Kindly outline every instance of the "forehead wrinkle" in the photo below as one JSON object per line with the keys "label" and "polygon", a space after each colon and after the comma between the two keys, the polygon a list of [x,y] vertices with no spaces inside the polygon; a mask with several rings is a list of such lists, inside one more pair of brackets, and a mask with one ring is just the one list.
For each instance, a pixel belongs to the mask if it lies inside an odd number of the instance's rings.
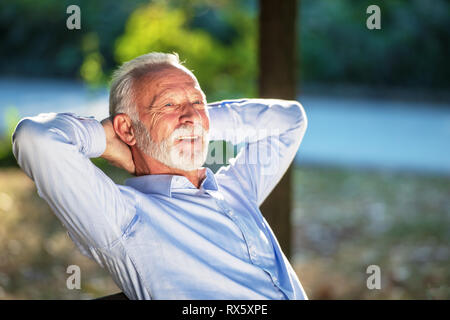
{"label": "forehead wrinkle", "polygon": [[185,80],[187,81],[173,83],[173,81],[163,81],[168,79],[162,79],[161,83],[157,84],[157,87],[161,88],[177,86],[183,87],[185,86],[189,86],[196,87],[197,82],[192,80],[194,79]]}
{"label": "forehead wrinkle", "polygon": [[[194,95],[199,97],[204,98],[204,94],[202,91],[198,82],[193,74],[172,66],[167,66],[157,70],[153,70],[149,72],[141,74],[138,77],[134,79],[136,91],[134,95],[140,97],[140,102],[143,102],[142,105],[153,105],[157,99],[168,93],[168,92],[180,87],[190,98]],[[182,77],[181,82],[173,81],[171,77],[175,74]],[[157,92],[162,89],[162,92]]]}
{"label": "forehead wrinkle", "polygon": [[[190,98],[194,96],[202,97],[201,92],[197,88],[186,85],[176,85],[176,88],[172,86],[168,86],[162,91],[155,96],[155,100],[161,98],[176,96],[182,91],[183,91],[184,95],[189,97]],[[174,89],[179,89],[180,91],[176,92],[175,93]]]}

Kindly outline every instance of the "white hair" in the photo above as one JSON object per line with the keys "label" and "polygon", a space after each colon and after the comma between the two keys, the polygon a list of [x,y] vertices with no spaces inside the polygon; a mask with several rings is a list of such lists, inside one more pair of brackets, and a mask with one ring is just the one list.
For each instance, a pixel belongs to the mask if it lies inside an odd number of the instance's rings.
{"label": "white hair", "polygon": [[152,52],[140,56],[121,65],[113,74],[109,99],[109,110],[110,116],[114,116],[120,113],[124,113],[130,116],[133,122],[140,120],[134,100],[135,95],[133,87],[133,83],[136,78],[143,74],[151,71],[155,67],[162,65],[171,65],[185,68],[180,61],[177,53],[172,54],[156,52]]}

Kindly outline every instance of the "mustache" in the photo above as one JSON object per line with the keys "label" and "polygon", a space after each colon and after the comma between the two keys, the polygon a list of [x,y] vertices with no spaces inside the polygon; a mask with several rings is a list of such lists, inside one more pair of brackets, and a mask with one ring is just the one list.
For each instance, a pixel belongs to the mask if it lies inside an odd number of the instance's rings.
{"label": "mustache", "polygon": [[183,125],[173,131],[172,133],[169,137],[170,142],[173,142],[178,139],[182,137],[191,136],[197,136],[202,139],[209,133],[205,130],[201,124],[196,124],[194,125]]}

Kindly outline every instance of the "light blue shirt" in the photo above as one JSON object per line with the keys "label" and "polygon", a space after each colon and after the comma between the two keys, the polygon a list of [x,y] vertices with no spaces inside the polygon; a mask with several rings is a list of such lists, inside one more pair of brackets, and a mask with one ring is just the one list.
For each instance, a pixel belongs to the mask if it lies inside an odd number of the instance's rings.
{"label": "light blue shirt", "polygon": [[[260,205],[279,181],[296,154],[307,126],[307,119],[301,105],[295,101],[254,99],[224,101],[208,105],[211,140],[225,140],[244,145],[234,159],[215,174],[207,168],[205,178],[198,189],[185,177],[173,175],[147,175],[128,179],[125,186],[116,184],[89,160],[94,157],[99,157],[107,147],[103,126],[93,118],[78,117],[68,113],[52,113],[21,119],[13,136],[13,152],[20,166],[35,182],[39,195],[45,199],[68,231],[69,235],[83,254],[87,255],[109,271],[116,283],[130,299],[308,299],[293,269],[281,249],[271,229],[259,210]],[[255,153],[268,154],[263,161],[254,157]]]}

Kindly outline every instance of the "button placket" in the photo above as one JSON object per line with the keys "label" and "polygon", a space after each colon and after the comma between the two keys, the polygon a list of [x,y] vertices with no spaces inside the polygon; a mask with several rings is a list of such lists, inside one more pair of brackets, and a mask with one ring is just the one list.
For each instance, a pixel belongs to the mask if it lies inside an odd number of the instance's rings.
{"label": "button placket", "polygon": [[247,231],[246,227],[242,221],[237,217],[233,214],[231,210],[230,211],[230,216],[236,223],[242,231],[244,236],[245,241],[247,245],[247,249],[249,254],[250,259],[254,264],[258,264],[259,259],[258,261],[257,251],[253,240],[251,234],[247,233],[246,231]]}
{"label": "button placket", "polygon": [[228,205],[221,194],[215,192],[210,194],[214,199],[221,211],[225,214],[236,224],[243,234],[244,240],[246,244],[249,257],[253,264],[259,265],[259,261],[255,244],[258,241],[253,241],[251,235],[248,231],[246,226],[244,222],[242,222],[239,218]]}

